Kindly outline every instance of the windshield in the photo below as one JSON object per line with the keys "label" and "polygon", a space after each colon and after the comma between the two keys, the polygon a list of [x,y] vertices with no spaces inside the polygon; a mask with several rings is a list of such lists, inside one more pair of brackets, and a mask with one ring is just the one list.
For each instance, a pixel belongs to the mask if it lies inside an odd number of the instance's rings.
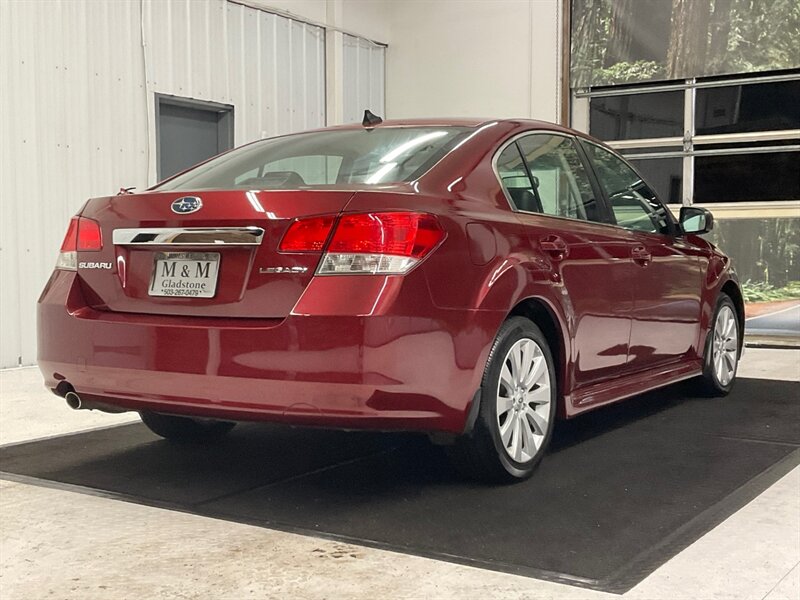
{"label": "windshield", "polygon": [[245,146],[220,156],[156,187],[157,190],[245,189],[300,189],[339,185],[362,184],[372,185],[412,181],[428,170],[473,129],[465,127],[391,127],[368,129],[333,130],[298,134],[268,139]]}

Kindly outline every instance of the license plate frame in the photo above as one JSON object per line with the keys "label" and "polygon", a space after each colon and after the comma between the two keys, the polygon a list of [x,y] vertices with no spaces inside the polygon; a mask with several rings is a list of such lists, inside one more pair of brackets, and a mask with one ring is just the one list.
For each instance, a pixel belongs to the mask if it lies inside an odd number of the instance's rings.
{"label": "license plate frame", "polygon": [[154,257],[152,274],[147,294],[152,297],[187,298],[211,298],[215,297],[218,285],[221,256],[219,252],[157,252]]}

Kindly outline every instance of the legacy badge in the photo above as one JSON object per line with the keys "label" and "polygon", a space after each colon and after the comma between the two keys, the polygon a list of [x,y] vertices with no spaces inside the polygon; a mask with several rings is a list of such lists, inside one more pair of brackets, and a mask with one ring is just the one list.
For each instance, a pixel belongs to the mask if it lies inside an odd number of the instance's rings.
{"label": "legacy badge", "polygon": [[309,269],[306,267],[298,266],[288,267],[278,266],[276,267],[265,267],[259,268],[259,273],[266,274],[279,274],[286,273],[299,274],[304,273]]}

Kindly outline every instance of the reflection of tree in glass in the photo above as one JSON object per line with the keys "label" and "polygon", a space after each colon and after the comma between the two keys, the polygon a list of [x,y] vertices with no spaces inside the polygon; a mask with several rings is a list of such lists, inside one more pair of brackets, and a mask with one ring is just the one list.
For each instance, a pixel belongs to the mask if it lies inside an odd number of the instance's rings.
{"label": "reflection of tree in glass", "polygon": [[800,67],[800,2],[795,0],[607,0],[573,0],[572,25],[572,87],[660,79],[668,79],[728,73],[760,71]]}
{"label": "reflection of tree in glass", "polygon": [[782,287],[794,282],[800,281],[800,218],[774,218],[770,219],[718,219],[709,239],[716,244],[733,259],[740,280],[769,284],[775,287]]}
{"label": "reflection of tree in glass", "polygon": [[672,0],[672,14],[666,73],[668,79],[699,74],[705,71],[706,52],[708,40],[708,29],[711,10],[711,2],[707,0]]}
{"label": "reflection of tree in glass", "polygon": [[796,0],[774,0],[767,2],[760,0],[729,0],[731,7],[729,16],[730,28],[726,33],[724,26],[719,35],[727,40],[727,46],[719,54],[710,56],[715,72],[746,72],[770,69],[800,68],[800,3]]}
{"label": "reflection of tree in glass", "polygon": [[602,67],[602,62],[605,52],[605,41],[608,37],[608,9],[610,5],[604,0],[573,0],[572,7],[571,66],[572,87],[586,86],[595,83],[594,71]]}

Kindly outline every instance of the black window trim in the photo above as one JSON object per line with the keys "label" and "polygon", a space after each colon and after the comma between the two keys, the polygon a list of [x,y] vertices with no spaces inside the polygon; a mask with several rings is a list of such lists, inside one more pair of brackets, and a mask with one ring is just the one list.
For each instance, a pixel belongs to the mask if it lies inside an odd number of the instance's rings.
{"label": "black window trim", "polygon": [[530,168],[518,140],[523,138],[517,138],[513,144],[515,147],[529,181],[531,191],[535,199],[538,210],[536,212],[544,214],[544,210],[540,195],[539,194],[538,187],[534,181],[534,177],[531,172]]}
{"label": "black window trim", "polygon": [[[625,229],[616,224],[611,211],[593,168],[583,147],[578,141],[579,136],[563,132],[546,129],[530,129],[515,134],[503,141],[493,154],[491,163],[493,171],[511,211],[515,213],[564,220],[574,223],[581,223],[613,227],[619,229]],[[599,221],[554,215],[543,212],[528,211],[517,208],[506,189],[497,167],[497,163],[500,156],[512,143],[522,159],[532,189],[534,188],[527,162],[518,144],[519,140],[530,135],[546,135],[563,137],[571,140],[589,179],[598,208],[598,216],[604,220]],[[536,196],[538,202],[538,192]]]}

